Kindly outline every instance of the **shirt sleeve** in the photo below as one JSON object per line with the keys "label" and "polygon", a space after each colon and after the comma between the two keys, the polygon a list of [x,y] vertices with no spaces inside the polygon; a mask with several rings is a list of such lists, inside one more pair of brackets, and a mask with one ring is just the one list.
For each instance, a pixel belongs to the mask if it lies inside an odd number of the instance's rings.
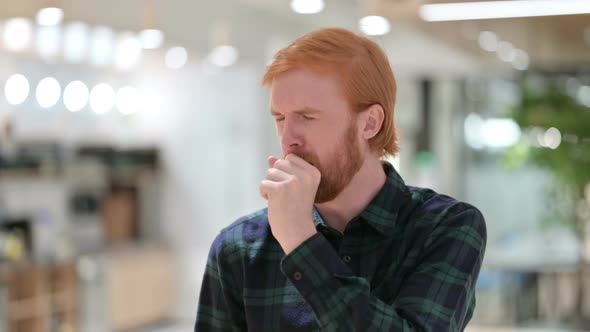
{"label": "shirt sleeve", "polygon": [[211,246],[203,278],[199,300],[194,331],[206,332],[207,331],[243,331],[246,325],[243,304],[240,300],[241,296],[237,294],[238,288],[232,276],[234,271],[231,271],[231,266],[227,265],[228,257],[224,257],[224,252],[232,252],[223,241],[224,234],[222,231],[217,237]]}
{"label": "shirt sleeve", "polygon": [[312,308],[317,322],[322,330],[331,331],[462,331],[471,317],[475,299],[474,294],[475,285],[482,262],[486,241],[486,229],[483,217],[477,209],[470,206],[453,216],[448,217],[433,229],[422,249],[420,262],[409,276],[405,277],[401,290],[391,303],[386,303],[371,294],[369,282],[365,279],[354,275],[321,233],[316,234],[303,243],[283,259],[281,263],[282,271]]}

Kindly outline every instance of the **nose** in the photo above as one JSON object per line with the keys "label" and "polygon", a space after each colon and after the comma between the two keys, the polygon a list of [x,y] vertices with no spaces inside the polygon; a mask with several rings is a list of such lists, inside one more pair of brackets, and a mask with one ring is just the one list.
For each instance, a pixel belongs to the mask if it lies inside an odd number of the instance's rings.
{"label": "nose", "polygon": [[294,119],[286,117],[282,124],[278,129],[279,133],[278,132],[279,136],[283,153],[286,154],[303,146],[303,141],[302,134],[298,125]]}

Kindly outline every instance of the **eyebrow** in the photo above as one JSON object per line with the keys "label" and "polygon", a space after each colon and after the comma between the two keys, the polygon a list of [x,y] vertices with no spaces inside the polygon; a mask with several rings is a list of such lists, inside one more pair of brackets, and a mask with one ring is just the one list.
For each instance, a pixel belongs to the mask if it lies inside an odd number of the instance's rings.
{"label": "eyebrow", "polygon": [[[298,110],[293,111],[293,113],[298,114],[312,114],[321,112],[320,110],[309,107],[305,107],[305,108]],[[273,116],[277,116],[281,115],[281,113],[274,111],[276,110],[271,109],[271,113]]]}

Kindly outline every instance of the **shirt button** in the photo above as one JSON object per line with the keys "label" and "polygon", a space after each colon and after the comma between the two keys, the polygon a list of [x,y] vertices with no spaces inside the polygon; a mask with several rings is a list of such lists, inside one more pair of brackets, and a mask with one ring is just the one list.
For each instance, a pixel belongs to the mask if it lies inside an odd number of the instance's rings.
{"label": "shirt button", "polygon": [[351,257],[347,255],[346,255],[341,258],[345,261],[343,262],[349,263],[351,261]]}
{"label": "shirt button", "polygon": [[302,279],[302,276],[301,272],[297,271],[295,273],[294,271],[293,278],[297,281],[298,281]]}

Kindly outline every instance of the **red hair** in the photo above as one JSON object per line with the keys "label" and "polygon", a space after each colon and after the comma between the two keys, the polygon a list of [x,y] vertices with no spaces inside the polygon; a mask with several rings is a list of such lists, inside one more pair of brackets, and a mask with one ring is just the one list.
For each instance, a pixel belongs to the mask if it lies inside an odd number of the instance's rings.
{"label": "red hair", "polygon": [[384,109],[384,120],[380,131],[369,140],[371,150],[382,155],[395,155],[399,149],[394,122],[394,108],[396,96],[396,82],[386,54],[376,43],[365,37],[341,28],[325,28],[305,34],[286,47],[277,52],[273,61],[267,68],[262,81],[263,86],[270,86],[276,76],[291,69],[299,67],[323,74],[335,75],[342,80],[342,90],[354,111],[360,112],[375,104],[379,104]]}

